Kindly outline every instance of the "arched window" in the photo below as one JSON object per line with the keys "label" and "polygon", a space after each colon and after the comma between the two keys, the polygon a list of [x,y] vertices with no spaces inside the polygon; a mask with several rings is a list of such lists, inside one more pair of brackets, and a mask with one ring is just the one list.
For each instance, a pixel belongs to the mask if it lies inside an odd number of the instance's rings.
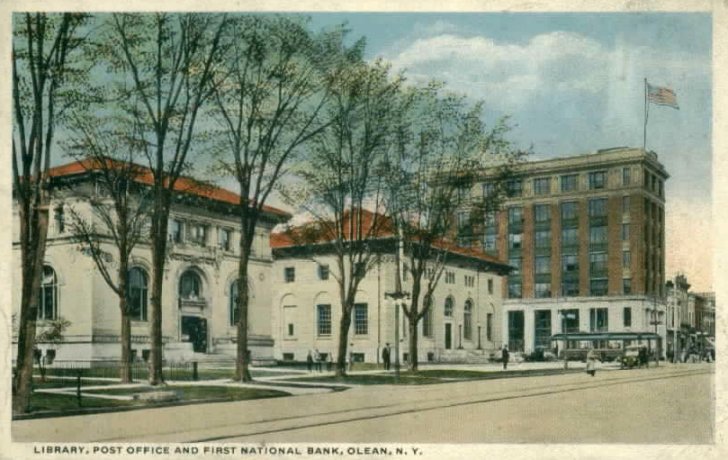
{"label": "arched window", "polygon": [[465,302],[463,316],[463,335],[466,340],[472,340],[472,307],[473,303],[470,299]]}
{"label": "arched window", "polygon": [[194,301],[201,300],[202,292],[202,282],[200,276],[194,271],[188,270],[180,277],[179,292],[180,299]]}
{"label": "arched window", "polygon": [[238,281],[236,280],[231,283],[229,290],[229,318],[231,326],[237,325],[239,320],[239,316],[237,308],[237,303],[239,290],[238,287]]}
{"label": "arched window", "polygon": [[134,267],[129,270],[128,279],[127,299],[128,305],[129,315],[132,320],[143,321],[147,321],[148,282],[148,277],[145,271],[139,267]]}
{"label": "arched window", "polygon": [[452,317],[453,315],[454,303],[453,298],[449,296],[445,299],[444,310],[444,316],[447,317]]}
{"label": "arched window", "polygon": [[44,265],[41,283],[41,289],[39,301],[37,319],[40,320],[54,320],[58,318],[58,290],[57,277],[53,268],[48,265]]}

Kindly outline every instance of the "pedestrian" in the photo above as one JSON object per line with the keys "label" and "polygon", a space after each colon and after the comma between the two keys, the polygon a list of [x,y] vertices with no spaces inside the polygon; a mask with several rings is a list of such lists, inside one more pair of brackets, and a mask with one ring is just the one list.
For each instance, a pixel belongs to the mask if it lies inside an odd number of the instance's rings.
{"label": "pedestrian", "polygon": [[594,377],[596,372],[597,366],[598,354],[595,349],[590,349],[587,354],[587,360],[586,373]]}
{"label": "pedestrian", "polygon": [[350,350],[349,352],[348,359],[348,370],[351,371],[353,370],[353,351]]}
{"label": "pedestrian", "polygon": [[509,359],[509,352],[507,346],[508,345],[504,345],[502,349],[502,354],[503,370],[507,370],[507,367]]}
{"label": "pedestrian", "polygon": [[322,358],[320,353],[317,347],[314,351],[313,359],[316,365],[316,370],[319,372],[323,371],[322,370],[322,364],[321,360]]}
{"label": "pedestrian", "polygon": [[332,353],[328,353],[326,356],[326,364],[327,370],[329,373],[332,369],[333,364],[332,359]]}
{"label": "pedestrian", "polygon": [[308,372],[312,372],[313,366],[313,358],[311,350],[308,350],[308,352],[306,360],[307,364],[307,368]]}
{"label": "pedestrian", "polygon": [[385,370],[389,370],[390,368],[390,353],[389,344],[388,342],[384,348],[383,347],[382,354],[382,358]]}

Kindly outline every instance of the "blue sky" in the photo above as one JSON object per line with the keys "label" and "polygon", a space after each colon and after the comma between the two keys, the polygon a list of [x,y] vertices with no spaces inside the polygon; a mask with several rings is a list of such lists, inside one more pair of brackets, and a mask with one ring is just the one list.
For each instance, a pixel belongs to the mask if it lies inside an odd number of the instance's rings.
{"label": "blue sky", "polygon": [[[320,13],[311,15],[314,29],[347,22],[354,38],[366,36],[368,59],[381,57],[391,62],[395,70],[403,70],[411,82],[426,81],[433,78],[445,81],[451,89],[485,101],[488,122],[507,114],[515,126],[510,139],[522,146],[533,145],[536,159],[583,153],[615,146],[642,147],[644,107],[644,77],[653,85],[671,87],[677,94],[680,110],[651,105],[646,148],[656,151],[671,176],[667,184],[667,277],[678,271],[686,274],[696,290],[712,290],[710,226],[711,222],[711,54],[711,15],[703,13],[446,13]],[[694,238],[696,229],[705,229],[706,238]]]}

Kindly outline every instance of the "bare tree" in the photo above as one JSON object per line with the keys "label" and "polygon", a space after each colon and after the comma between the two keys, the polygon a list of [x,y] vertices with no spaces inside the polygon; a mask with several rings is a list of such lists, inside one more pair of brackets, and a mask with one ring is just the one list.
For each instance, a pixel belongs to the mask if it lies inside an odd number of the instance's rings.
{"label": "bare tree", "polygon": [[168,218],[176,184],[188,163],[188,156],[194,144],[205,138],[199,126],[198,116],[213,94],[213,75],[223,52],[221,40],[226,21],[225,17],[217,14],[113,14],[108,23],[105,54],[112,69],[119,73],[121,78],[116,87],[123,102],[120,110],[144,130],[138,140],[152,175],[151,204],[152,283],[150,309],[150,385],[163,384],[162,365],[162,296],[167,247]]}
{"label": "bare tree", "polygon": [[251,381],[247,351],[248,337],[248,268],[251,248],[255,235],[255,230],[264,211],[266,202],[286,170],[287,165],[300,153],[302,147],[327,126],[321,111],[330,95],[323,83],[322,73],[325,69],[325,44],[311,36],[302,20],[281,16],[244,15],[233,18],[226,32],[231,44],[222,69],[221,82],[217,85],[213,115],[222,127],[219,163],[224,173],[235,178],[240,189],[239,220],[241,228],[240,253],[238,264],[237,331],[237,354],[235,380]]}
{"label": "bare tree", "polygon": [[381,180],[376,176],[390,137],[396,96],[401,86],[401,78],[390,76],[388,67],[379,61],[369,65],[350,54],[327,79],[333,96],[326,108],[330,123],[323,135],[313,141],[307,160],[296,172],[304,185],[292,193],[286,193],[290,197],[296,195],[309,198],[302,206],[314,221],[301,236],[309,242],[325,242],[331,246],[336,260],[336,269],[330,273],[337,280],[342,314],[339,326],[339,341],[337,349],[336,376],[345,376],[349,329],[359,284],[377,260],[373,242],[381,237],[388,223],[378,211],[382,204]]}
{"label": "bare tree", "polygon": [[[69,207],[71,218],[70,227],[74,240],[78,242],[82,251],[91,257],[105,282],[118,298],[118,305],[121,317],[121,357],[120,380],[126,383],[131,382],[131,316],[146,318],[146,297],[138,299],[140,305],[129,302],[131,255],[138,243],[147,237],[148,231],[149,189],[139,181],[147,169],[134,162],[140,153],[133,140],[134,136],[122,130],[95,128],[98,118],[90,119],[77,118],[72,128],[73,137],[68,143],[69,152],[95,181],[94,190],[85,198],[91,214]],[[113,248],[115,255],[107,251],[109,245]]]}
{"label": "bare tree", "polygon": [[18,339],[17,370],[14,381],[13,412],[26,413],[31,391],[34,346],[40,286],[46,246],[51,188],[48,170],[52,160],[55,129],[65,110],[74,103],[84,103],[71,89],[79,80],[84,71],[78,52],[84,42],[78,30],[87,18],[81,14],[60,14],[26,13],[14,16],[14,35],[12,47],[12,79],[13,123],[12,158],[14,197],[17,202],[20,225],[21,274],[22,282]]}
{"label": "bare tree", "polygon": [[[411,291],[408,302],[401,305],[408,322],[409,370],[416,371],[418,367],[418,323],[431,311],[433,294],[456,243],[470,246],[475,235],[474,228],[481,227],[487,214],[493,213],[500,206],[505,194],[505,182],[512,174],[512,166],[521,160],[527,153],[514,148],[505,137],[509,129],[505,119],[500,120],[492,129],[483,124],[482,103],[469,104],[465,97],[445,92],[440,84],[432,83],[426,86],[410,88],[403,93],[394,142],[382,173],[386,183],[385,191],[387,212],[394,222],[403,245],[407,261],[406,270],[411,276]],[[471,189],[487,170],[491,192],[484,195]]]}

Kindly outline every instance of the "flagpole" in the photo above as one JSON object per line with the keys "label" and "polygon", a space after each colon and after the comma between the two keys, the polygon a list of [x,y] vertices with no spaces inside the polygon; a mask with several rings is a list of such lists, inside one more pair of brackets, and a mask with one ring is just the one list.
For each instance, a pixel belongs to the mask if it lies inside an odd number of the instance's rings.
{"label": "flagpole", "polygon": [[643,138],[643,149],[646,153],[646,141],[647,133],[648,111],[648,86],[646,78],[644,80],[644,115]]}

